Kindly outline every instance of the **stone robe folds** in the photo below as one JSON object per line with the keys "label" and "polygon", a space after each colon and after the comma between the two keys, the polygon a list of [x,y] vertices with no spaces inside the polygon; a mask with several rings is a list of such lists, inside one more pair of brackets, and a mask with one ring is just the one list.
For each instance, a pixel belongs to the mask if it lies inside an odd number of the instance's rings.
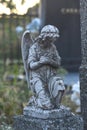
{"label": "stone robe folds", "polygon": [[[54,107],[55,105],[55,99],[57,96],[59,91],[64,91],[65,89],[63,81],[58,75],[57,71],[60,65],[60,61],[61,59],[58,53],[54,44],[50,44],[50,46],[46,48],[44,48],[38,43],[34,43],[30,49],[29,48],[28,65],[30,69],[30,75],[29,73],[30,77],[30,87],[33,92],[34,92],[35,96],[35,104],[37,104],[37,106],[45,109],[50,109]],[[43,59],[44,59],[44,63],[42,65],[40,61],[42,59]]]}

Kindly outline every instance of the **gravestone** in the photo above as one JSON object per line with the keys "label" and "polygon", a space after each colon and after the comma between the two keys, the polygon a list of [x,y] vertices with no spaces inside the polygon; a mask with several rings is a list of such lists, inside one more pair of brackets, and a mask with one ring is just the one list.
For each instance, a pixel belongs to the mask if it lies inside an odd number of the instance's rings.
{"label": "gravestone", "polygon": [[25,31],[22,38],[22,55],[23,59],[24,67],[26,74],[27,81],[30,88],[33,93],[33,95],[29,100],[28,104],[23,110],[23,115],[15,116],[14,119],[14,125],[13,123],[14,130],[83,130],[83,121],[81,117],[74,114],[69,110],[65,107],[61,105],[62,98],[65,90],[63,79],[59,76],[57,71],[60,65],[61,58],[60,57],[55,45],[53,44],[55,40],[59,37],[59,31],[55,26],[51,25],[45,25],[47,26],[43,27],[39,36],[33,42],[29,31]]}
{"label": "gravestone", "polygon": [[80,87],[81,91],[80,94],[81,92],[81,110],[84,122],[84,130],[87,130],[87,0],[80,0],[80,7],[81,11],[80,9],[81,21],[81,41],[82,55],[82,61],[80,69],[80,83],[81,89]]}

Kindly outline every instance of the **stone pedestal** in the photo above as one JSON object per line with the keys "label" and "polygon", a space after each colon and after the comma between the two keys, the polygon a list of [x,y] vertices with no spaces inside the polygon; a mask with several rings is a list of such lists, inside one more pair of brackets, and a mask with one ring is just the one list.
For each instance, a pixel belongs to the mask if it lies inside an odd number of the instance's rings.
{"label": "stone pedestal", "polygon": [[68,110],[68,109],[63,106],[61,106],[60,109],[47,110],[37,109],[33,107],[25,107],[23,113],[23,115],[15,116],[14,119],[14,125],[13,123],[14,130],[83,130],[83,122],[82,118],[76,115],[75,115]]}

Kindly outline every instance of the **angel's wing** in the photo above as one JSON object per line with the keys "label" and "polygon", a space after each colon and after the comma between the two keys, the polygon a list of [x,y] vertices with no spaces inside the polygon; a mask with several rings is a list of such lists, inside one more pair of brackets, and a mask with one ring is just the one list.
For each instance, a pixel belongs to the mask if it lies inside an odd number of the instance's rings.
{"label": "angel's wing", "polygon": [[29,88],[29,68],[27,64],[28,62],[27,63],[28,60],[29,48],[32,46],[33,42],[32,38],[30,34],[30,31],[26,30],[28,31],[25,31],[22,37],[21,49],[22,53],[22,57],[24,65],[24,70],[25,68],[26,75],[28,86]]}

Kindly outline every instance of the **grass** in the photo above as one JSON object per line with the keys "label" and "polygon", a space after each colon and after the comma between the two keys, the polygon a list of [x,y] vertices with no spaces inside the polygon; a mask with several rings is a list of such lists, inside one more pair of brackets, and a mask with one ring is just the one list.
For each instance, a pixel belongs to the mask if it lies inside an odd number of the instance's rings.
{"label": "grass", "polygon": [[[16,76],[21,73],[22,75],[23,70],[24,70],[22,65],[20,66],[16,64],[15,65],[9,66],[5,69],[7,70],[5,72],[4,69],[2,65],[0,67],[0,123],[1,123],[0,126],[2,124],[1,122],[6,122],[4,123],[10,124],[12,123],[12,119],[14,115],[22,114],[23,109],[24,105],[28,102],[29,98],[32,95],[31,90],[30,92],[27,86],[27,84],[25,80],[18,81]],[[6,74],[6,72],[8,76],[9,75],[14,74],[15,76],[16,77],[12,80],[6,80],[6,77],[4,77]]]}

